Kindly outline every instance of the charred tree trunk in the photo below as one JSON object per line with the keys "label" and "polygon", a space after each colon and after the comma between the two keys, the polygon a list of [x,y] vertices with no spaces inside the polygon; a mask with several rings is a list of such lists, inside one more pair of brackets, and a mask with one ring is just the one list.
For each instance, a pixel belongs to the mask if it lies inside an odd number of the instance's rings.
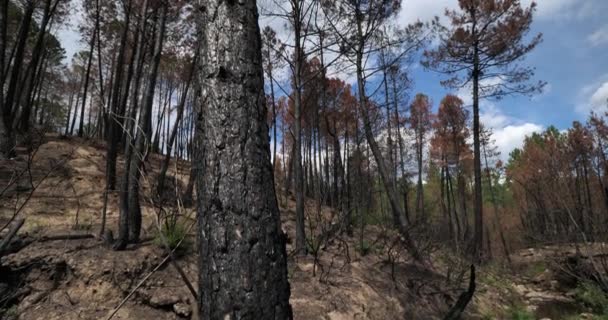
{"label": "charred tree trunk", "polygon": [[55,11],[60,0],[46,0],[44,7],[43,17],[40,25],[40,29],[37,35],[35,45],[32,51],[32,56],[30,64],[32,68],[32,73],[29,80],[26,84],[26,89],[23,93],[22,99],[24,102],[20,122],[20,128],[24,133],[29,131],[31,107],[30,99],[34,91],[34,88],[37,77],[35,72],[41,59],[44,48],[44,39],[47,31],[47,27]]}
{"label": "charred tree trunk", "polygon": [[[7,22],[8,0],[0,0],[0,88],[4,88],[5,80],[5,72],[7,68],[5,66],[5,56],[7,40]],[[11,155],[13,149],[11,141],[10,132],[5,125],[6,125],[4,115],[5,106],[4,101],[4,90],[0,90],[0,158]]]}
{"label": "charred tree trunk", "polygon": [[364,130],[365,136],[378,167],[378,171],[387,194],[391,208],[393,220],[402,238],[407,249],[414,259],[421,262],[423,258],[407,229],[407,223],[404,219],[404,214],[400,207],[397,197],[397,193],[390,181],[389,170],[385,162],[373,132],[371,120],[368,113],[366,92],[364,82],[364,75],[363,54],[365,46],[363,33],[362,18],[362,14],[357,8],[357,36],[358,42],[356,56],[356,67],[359,102],[359,108],[363,117]]}
{"label": "charred tree trunk", "polygon": [[[134,135],[133,130],[135,123],[137,114],[139,94],[145,57],[145,32],[141,32],[141,34],[135,50],[134,60],[135,64],[134,76],[135,76],[133,87],[133,93],[131,94],[129,114],[126,119],[126,131],[124,135],[125,137],[124,141],[131,141]],[[147,26],[146,14],[148,9],[148,1],[144,0],[144,3],[142,7],[141,16],[143,20],[142,25],[143,30],[145,30]],[[125,153],[129,152],[131,145],[130,143],[125,143]]]}
{"label": "charred tree trunk", "polygon": [[[480,75],[479,46],[477,42],[474,46],[474,67],[472,72],[473,84],[473,122],[474,154],[474,221],[473,256],[474,261],[478,264],[483,261],[483,251],[484,247],[483,242],[483,207],[481,165],[480,119],[479,108],[479,87]],[[475,30],[475,26],[471,29]]]}
{"label": "charred tree trunk", "polygon": [[[0,150],[4,156],[9,157],[14,156],[15,138],[12,127],[13,121],[13,111],[15,99],[17,97],[18,83],[20,78],[27,40],[34,11],[36,5],[31,1],[27,1],[25,6],[17,40],[14,49],[15,53],[12,68],[2,112],[3,112],[4,129],[1,135]],[[3,15],[7,18],[6,12],[8,8],[4,8]],[[8,71],[8,66],[5,66],[4,71]],[[5,33],[6,27],[3,28]]]}
{"label": "charred tree trunk", "polygon": [[131,16],[131,0],[127,1],[125,10],[126,18],[121,40],[118,51],[118,55],[115,67],[115,73],[112,85],[112,96],[110,104],[110,108],[108,118],[108,135],[106,169],[106,175],[108,190],[114,190],[116,183],[116,162],[118,154],[118,146],[121,120],[118,117],[120,98],[120,90],[122,82],[126,47]]}
{"label": "charred tree trunk", "polygon": [[[127,193],[126,199],[121,198],[120,213],[119,238],[115,247],[116,250],[124,249],[127,242],[134,243],[139,241],[142,219],[139,198],[139,189],[143,160],[148,149],[146,147],[149,142],[149,133],[151,130],[150,122],[147,120],[152,111],[154,95],[162,51],[168,8],[168,3],[162,2],[160,5],[160,20],[154,46],[153,59],[146,88],[137,130],[136,130],[134,146],[130,156],[128,168]],[[128,232],[128,239],[125,238]]]}
{"label": "charred tree trunk", "polygon": [[[166,144],[167,151],[163,162],[159,176],[158,181],[157,193],[159,197],[161,196],[164,188],[164,181],[171,157],[172,150],[176,139],[180,122],[183,117],[185,107],[188,95],[189,88],[195,71],[198,58],[198,49],[197,53],[193,59],[191,69],[183,92],[178,107],[175,123],[173,127],[168,141]],[[167,123],[169,120],[167,118]]]}
{"label": "charred tree trunk", "polygon": [[197,172],[199,256],[199,305],[201,319],[292,319],[292,310],[289,304],[290,289],[288,281],[285,239],[280,226],[279,212],[274,188],[263,82],[261,44],[256,0],[227,1],[221,0],[208,0],[202,8],[199,20],[199,36],[202,50],[199,75],[202,97],[199,101],[200,106],[197,135],[201,136],[201,147],[194,162],[201,163],[201,170]]}
{"label": "charred tree trunk", "polygon": [[91,70],[96,36],[97,34],[95,29],[94,31],[91,40],[89,53],[85,75],[84,82],[84,88],[80,116],[80,124],[78,132],[78,137],[82,137],[84,133],[84,114],[87,97]]}

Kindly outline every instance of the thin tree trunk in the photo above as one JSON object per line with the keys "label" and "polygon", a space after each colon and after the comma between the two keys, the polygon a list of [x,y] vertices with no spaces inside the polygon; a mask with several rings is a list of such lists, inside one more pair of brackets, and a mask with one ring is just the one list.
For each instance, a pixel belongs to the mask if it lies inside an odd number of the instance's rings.
{"label": "thin tree trunk", "polygon": [[[76,103],[74,109],[74,114],[72,120],[71,127],[70,125],[69,135],[73,135],[75,126],[78,116],[78,107],[80,104],[81,95],[80,92],[81,91],[80,88],[83,84],[83,81],[81,77],[81,81],[79,83],[78,87]],[[84,77],[84,75],[81,76]]]}
{"label": "thin tree trunk", "polygon": [[302,131],[301,127],[302,115],[301,76],[303,61],[302,48],[300,36],[301,36],[301,17],[300,2],[296,1],[293,6],[293,12],[295,41],[294,62],[295,66],[294,75],[294,98],[295,112],[294,136],[295,150],[293,159],[295,174],[295,184],[294,189],[296,197],[296,244],[295,249],[297,254],[302,255],[306,255],[307,251],[306,244],[304,207],[304,187],[302,161]]}
{"label": "thin tree trunk", "polygon": [[424,260],[420,252],[410,236],[404,216],[397,199],[397,193],[390,182],[389,173],[387,167],[373,133],[371,121],[367,109],[367,98],[365,92],[363,69],[363,59],[364,41],[363,37],[361,12],[357,10],[357,37],[359,42],[356,57],[356,67],[359,102],[359,108],[363,117],[364,130],[367,142],[376,161],[379,173],[391,206],[393,219],[407,249],[414,259],[420,262]]}
{"label": "thin tree trunk", "polygon": [[[127,199],[121,199],[121,206],[119,230],[124,230],[119,233],[119,238],[114,248],[116,250],[124,249],[128,242],[135,243],[139,241],[142,220],[141,213],[141,207],[139,201],[139,189],[142,166],[146,151],[146,142],[150,143],[149,136],[151,129],[150,123],[148,120],[152,110],[156,85],[161,58],[167,15],[169,5],[165,2],[161,2],[159,27],[157,31],[154,47],[153,60],[149,73],[149,77],[144,95],[144,101],[141,112],[133,150],[130,156],[130,164],[128,168]],[[127,232],[128,234],[128,239],[124,239]],[[125,220],[128,222],[126,226],[124,224]],[[125,205],[122,200],[127,200]]]}
{"label": "thin tree trunk", "polygon": [[175,123],[168,141],[166,145],[167,150],[161,169],[159,176],[157,191],[158,196],[161,195],[164,188],[164,181],[171,157],[174,142],[177,135],[180,122],[183,117],[185,107],[188,95],[189,88],[194,75],[195,68],[198,62],[198,54],[199,50],[197,49],[194,57],[192,61],[192,65],[188,77],[178,108]]}
{"label": "thin tree trunk", "polygon": [[[133,132],[135,125],[137,113],[139,96],[139,92],[141,85],[142,76],[145,57],[145,32],[142,33],[136,48],[135,60],[136,64],[135,71],[134,70],[135,81],[133,87],[134,91],[131,95],[130,108],[130,113],[127,117],[126,121],[126,125],[125,141],[133,141],[134,132]],[[146,14],[148,9],[148,0],[144,0],[144,3],[142,7],[141,15],[143,20],[142,27],[145,30],[147,26]],[[125,143],[125,153],[127,153],[131,147],[129,143]]]}
{"label": "thin tree trunk", "polygon": [[[474,49],[474,67],[472,72],[473,82],[473,125],[474,147],[474,204],[475,232],[473,242],[473,259],[476,264],[483,262],[483,248],[484,244],[483,237],[483,207],[482,188],[481,165],[480,129],[479,100],[479,81],[480,77],[479,60],[479,45],[475,42]],[[474,21],[472,30],[476,29]],[[472,38],[476,39],[476,35]]]}
{"label": "thin tree trunk", "polygon": [[90,47],[88,59],[87,66],[84,79],[84,88],[80,117],[80,124],[78,132],[78,137],[83,137],[84,131],[84,115],[87,98],[88,89],[89,85],[90,75],[92,63],[96,36],[97,34],[95,29],[93,33],[90,44]]}
{"label": "thin tree trunk", "polygon": [[66,119],[65,132],[66,137],[69,133],[69,127],[71,116],[72,109],[73,105],[74,91],[70,89],[70,93],[68,101],[68,107]]}
{"label": "thin tree trunk", "polygon": [[106,175],[109,190],[114,190],[116,185],[116,162],[118,154],[118,146],[121,120],[118,117],[120,98],[120,90],[123,80],[123,69],[126,49],[126,45],[131,18],[131,0],[130,0],[125,4],[125,19],[124,26],[118,51],[118,56],[115,67],[115,73],[112,87],[112,98],[110,104],[108,131],[107,155],[106,168]]}
{"label": "thin tree trunk", "polygon": [[405,167],[404,155],[405,151],[404,143],[401,131],[400,123],[400,119],[398,105],[398,100],[397,89],[396,76],[391,76],[392,84],[393,97],[394,109],[394,115],[396,127],[396,131],[398,144],[399,148],[399,163],[401,171],[402,177],[403,191],[403,204],[406,222],[410,223],[411,221],[409,211],[408,195],[409,191],[409,185],[407,173]]}
{"label": "thin tree trunk", "polygon": [[[4,127],[2,131],[0,145],[2,154],[6,157],[12,157],[15,153],[15,137],[13,133],[13,113],[14,103],[18,88],[17,87],[21,73],[21,69],[24,58],[25,50],[33,13],[35,6],[33,1],[27,1],[23,13],[20,29],[14,49],[15,53],[10,77],[2,111],[3,117]],[[8,18],[7,14],[8,2],[2,13],[6,19]],[[5,66],[4,71],[8,74],[8,66]],[[4,22],[4,32],[6,32],[6,26],[7,22]],[[6,41],[3,41],[5,46]],[[5,79],[6,75],[2,78]],[[6,38],[4,35],[2,37]]]}
{"label": "thin tree trunk", "polygon": [[27,82],[23,97],[24,104],[21,116],[20,127],[23,132],[28,132],[29,130],[31,109],[30,97],[32,96],[36,79],[35,70],[39,63],[44,49],[44,41],[47,30],[47,27],[55,11],[60,0],[46,0],[44,10],[43,17],[34,47],[32,51],[32,56],[30,64],[32,67],[32,74],[29,81]]}
{"label": "thin tree trunk", "polygon": [[[5,65],[5,57],[7,41],[7,21],[9,0],[0,0],[0,88],[5,88],[5,77],[7,68]],[[5,111],[4,90],[0,90],[0,158],[9,157],[13,152],[13,148],[11,139],[10,130],[7,129],[5,119]]]}

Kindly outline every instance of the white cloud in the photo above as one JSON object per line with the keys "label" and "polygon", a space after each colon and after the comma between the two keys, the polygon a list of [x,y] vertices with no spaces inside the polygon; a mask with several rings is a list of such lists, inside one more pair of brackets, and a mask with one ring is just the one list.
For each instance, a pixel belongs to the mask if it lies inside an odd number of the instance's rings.
{"label": "white cloud", "polygon": [[485,126],[492,129],[494,143],[500,153],[500,158],[503,162],[507,161],[511,152],[516,148],[522,147],[525,137],[531,135],[532,133],[541,131],[544,129],[542,125],[521,120],[510,116],[504,113],[496,104],[489,102],[484,102],[481,106],[480,122]]}
{"label": "white cloud", "polygon": [[[598,11],[592,10],[599,1],[598,0],[523,0],[521,5],[528,7],[534,1],[537,3],[537,10],[536,17],[539,19],[573,18],[581,18]],[[458,0],[407,0],[403,2],[402,9],[399,15],[399,20],[403,25],[411,23],[418,20],[425,21],[430,21],[433,17],[438,16],[445,22],[444,13],[446,8],[451,10],[458,9]],[[573,15],[572,10],[575,4],[578,6]]]}
{"label": "white cloud", "polygon": [[[522,146],[526,136],[544,129],[542,125],[525,121],[506,114],[494,101],[483,99],[480,102],[480,122],[487,128],[493,129],[493,140],[495,140],[495,145],[500,153],[500,159],[505,163],[508,159],[510,154],[514,149]],[[473,100],[471,87],[467,86],[458,90],[457,94],[463,101],[466,107],[471,108]],[[502,81],[498,78],[485,79],[483,85],[496,85]]]}
{"label": "white cloud", "polygon": [[495,104],[489,103],[483,103],[481,107],[482,108],[480,116],[480,120],[483,125],[489,128],[495,129],[501,129],[508,125],[512,122],[512,119],[503,113]]}
{"label": "white cloud", "polygon": [[535,1],[537,4],[537,13],[539,18],[549,18],[554,17],[559,14],[563,12],[563,10],[571,7],[575,4],[590,0],[586,0],[533,0],[525,0],[521,3],[526,6],[529,6],[532,1]]}
{"label": "white cloud", "polygon": [[586,116],[592,111],[596,111],[605,110],[608,106],[608,74],[603,76],[597,81],[593,84],[585,86],[581,89],[580,93],[580,97],[579,101],[585,101],[584,103],[576,106],[576,111],[580,114]]}
{"label": "white cloud", "polygon": [[457,1],[451,0],[436,0],[432,1],[424,0],[407,0],[402,3],[402,8],[399,14],[398,20],[403,26],[414,22],[418,20],[423,21],[428,21],[432,19],[436,16],[443,18],[445,9],[453,9],[457,8]]}
{"label": "white cloud", "polygon": [[539,132],[543,130],[543,126],[532,123],[524,123],[517,125],[509,125],[499,129],[495,129],[493,137],[495,139],[495,143],[501,153],[500,159],[504,162],[508,161],[509,153],[513,151],[515,148],[519,148],[523,146],[524,138],[535,132]]}
{"label": "white cloud", "polygon": [[590,104],[593,109],[605,107],[608,105],[608,82],[606,82],[600,86],[593,94],[590,99]]}
{"label": "white cloud", "polygon": [[596,46],[601,46],[607,44],[608,44],[608,24],[606,24],[598,29],[590,35],[589,35],[587,40],[591,45]]}

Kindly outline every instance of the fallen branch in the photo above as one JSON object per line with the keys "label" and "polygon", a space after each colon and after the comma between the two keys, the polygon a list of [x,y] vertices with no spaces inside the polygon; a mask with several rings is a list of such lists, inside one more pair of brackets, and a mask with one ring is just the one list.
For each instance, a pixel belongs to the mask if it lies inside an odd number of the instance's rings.
{"label": "fallen branch", "polygon": [[[114,316],[138,289],[157,271],[169,260],[182,243],[184,241],[185,237],[177,243],[174,249],[170,251],[170,254],[165,257],[150,273],[139,282],[136,286],[119,304],[105,320],[111,320]],[[191,225],[188,231],[190,231],[193,225]]]}
{"label": "fallen branch", "polygon": [[61,234],[63,235],[45,236],[41,237],[35,240],[37,242],[49,242],[53,241],[70,240],[78,240],[91,239],[95,239],[96,237],[95,235],[91,234]]}
{"label": "fallen branch", "polygon": [[2,256],[6,249],[9,245],[14,237],[24,224],[25,220],[26,219],[18,219],[13,225],[9,230],[9,231],[5,238],[3,238],[1,243],[0,244],[0,256]]}
{"label": "fallen branch", "polygon": [[109,320],[113,318],[114,316],[122,307],[129,299],[147,280],[157,271],[169,260],[171,256],[169,255],[168,255],[145,277],[139,282],[136,286],[120,303],[105,320]]}
{"label": "fallen branch", "polygon": [[27,236],[19,237],[14,240],[7,243],[6,247],[2,247],[2,250],[0,250],[0,256],[10,253],[15,253],[34,243],[38,242],[40,243],[56,241],[95,239],[97,237],[92,234],[59,234],[61,235],[45,236],[36,238],[36,237]]}
{"label": "fallen branch", "polygon": [[470,278],[469,287],[467,291],[461,294],[455,305],[451,308],[447,315],[442,320],[456,320],[460,319],[470,301],[472,300],[476,288],[475,275],[475,266],[471,264],[471,271]]}

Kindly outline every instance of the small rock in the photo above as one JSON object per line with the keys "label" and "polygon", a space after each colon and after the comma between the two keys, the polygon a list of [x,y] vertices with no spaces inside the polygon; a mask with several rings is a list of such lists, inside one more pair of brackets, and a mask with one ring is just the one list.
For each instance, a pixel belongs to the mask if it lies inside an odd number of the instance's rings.
{"label": "small rock", "polygon": [[176,304],[181,300],[179,297],[172,293],[164,290],[159,290],[154,293],[150,299],[150,305],[151,305],[155,307],[165,307],[172,306]]}
{"label": "small rock", "polygon": [[538,307],[537,305],[529,305],[527,306],[526,307],[526,311],[528,311],[530,313],[535,313],[537,311]]}
{"label": "small rock", "polygon": [[559,282],[556,280],[551,280],[549,283],[552,290],[553,290],[557,291],[559,286]]}
{"label": "small rock", "polygon": [[519,295],[523,296],[524,295],[529,291],[527,287],[521,284],[520,284],[513,286],[514,291]]}
{"label": "small rock", "polygon": [[181,317],[188,318],[191,316],[192,312],[190,305],[183,303],[177,303],[173,305],[173,309],[176,314]]}
{"label": "small rock", "polygon": [[587,313],[584,313],[580,314],[578,319],[585,320],[591,320],[596,318],[593,314]]}
{"label": "small rock", "polygon": [[35,292],[27,296],[21,303],[18,308],[18,312],[21,313],[33,305],[37,304],[37,303],[45,297],[48,293],[44,291],[39,291],[41,292]]}

